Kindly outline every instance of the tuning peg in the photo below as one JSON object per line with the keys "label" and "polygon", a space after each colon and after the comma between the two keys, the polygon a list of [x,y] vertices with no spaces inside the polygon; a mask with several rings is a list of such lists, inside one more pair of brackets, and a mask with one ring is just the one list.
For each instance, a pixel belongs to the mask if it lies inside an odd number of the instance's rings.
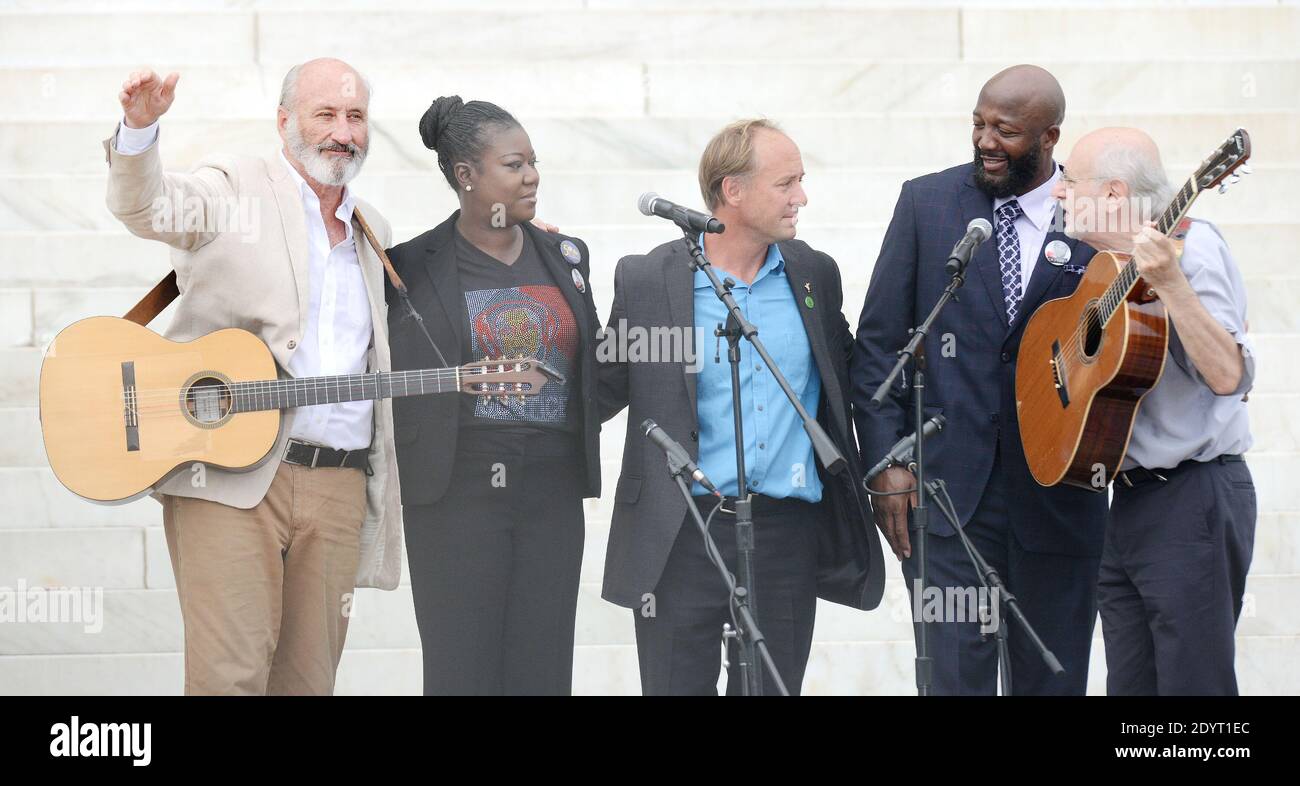
{"label": "tuning peg", "polygon": [[1228,188],[1228,184],[1226,181],[1219,184],[1218,191],[1221,194],[1226,193]]}
{"label": "tuning peg", "polygon": [[1243,164],[1239,169],[1240,174],[1244,175],[1248,175],[1252,174],[1253,170],[1249,164]]}
{"label": "tuning peg", "polygon": [[1228,181],[1230,185],[1234,185],[1240,181],[1240,175],[1234,174],[1229,177]]}

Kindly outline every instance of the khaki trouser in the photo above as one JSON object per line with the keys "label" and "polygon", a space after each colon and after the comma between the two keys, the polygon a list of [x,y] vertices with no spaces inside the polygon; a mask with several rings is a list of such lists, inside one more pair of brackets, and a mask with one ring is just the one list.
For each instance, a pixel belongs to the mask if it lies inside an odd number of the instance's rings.
{"label": "khaki trouser", "polygon": [[244,510],[209,501],[169,495],[164,497],[164,525],[185,627],[185,694],[326,695],[333,693],[335,674],[343,649],[359,557],[359,535],[366,509],[365,473],[353,468],[311,468],[282,462],[264,500],[254,508]]}

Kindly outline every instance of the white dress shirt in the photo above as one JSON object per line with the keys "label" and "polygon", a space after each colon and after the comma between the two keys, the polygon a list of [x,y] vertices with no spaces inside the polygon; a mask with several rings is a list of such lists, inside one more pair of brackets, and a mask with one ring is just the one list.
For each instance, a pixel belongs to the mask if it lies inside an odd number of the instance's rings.
{"label": "white dress shirt", "polygon": [[[371,310],[359,261],[351,220],[355,203],[347,187],[335,215],[344,222],[346,237],[331,249],[317,194],[281,154],[282,161],[300,192],[307,227],[309,296],[304,333],[289,361],[288,372],[295,377],[355,374],[367,372],[367,357],[372,338]],[[369,447],[373,437],[373,402],[365,400],[297,408],[289,437],[337,449],[352,450]],[[151,146],[158,138],[158,122],[141,129],[131,129],[122,121],[114,146],[121,155],[136,155]]]}
{"label": "white dress shirt", "polygon": [[1022,213],[1013,223],[1019,239],[1021,259],[1021,295],[1026,291],[1047,234],[1057,209],[1057,200],[1052,197],[1052,192],[1060,176],[1060,169],[1058,165],[1049,179],[1036,188],[1020,196],[994,199],[994,211],[1014,199],[1019,203]]}

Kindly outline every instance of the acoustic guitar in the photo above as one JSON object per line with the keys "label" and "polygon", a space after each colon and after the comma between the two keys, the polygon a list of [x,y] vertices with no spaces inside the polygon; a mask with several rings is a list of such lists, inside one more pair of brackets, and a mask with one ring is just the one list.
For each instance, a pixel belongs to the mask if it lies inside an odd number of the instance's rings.
{"label": "acoustic guitar", "polygon": [[535,358],[487,359],[457,367],[302,378],[279,378],[272,352],[255,335],[240,329],[222,329],[185,343],[173,342],[132,321],[110,317],[93,317],[76,322],[59,333],[48,348],[41,369],[39,398],[42,432],[49,463],[59,481],[74,493],[93,502],[116,503],[137,499],[184,466],[199,462],[229,470],[249,470],[268,459],[280,433],[282,409],[342,402],[455,392],[500,399],[537,395],[548,381],[563,377]]}
{"label": "acoustic guitar", "polygon": [[[1144,395],[1157,384],[1164,366],[1168,341],[1168,318],[1154,291],[1141,279],[1130,255],[1113,252],[1096,253],[1072,296],[1042,303],[1026,325],[1018,355],[1016,398],[1022,444],[1033,478],[1044,487],[1063,483],[1101,493],[1118,471],[1125,456],[1135,416]],[[1217,185],[1222,193],[1250,157],[1250,139],[1245,129],[1237,129],[1186,181],[1156,222],[1159,231],[1170,236],[1200,193]]]}

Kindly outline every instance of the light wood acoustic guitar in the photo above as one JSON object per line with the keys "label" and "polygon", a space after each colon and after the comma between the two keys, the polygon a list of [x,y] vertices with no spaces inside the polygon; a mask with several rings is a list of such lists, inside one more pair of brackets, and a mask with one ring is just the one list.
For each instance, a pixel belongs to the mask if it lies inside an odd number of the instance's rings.
{"label": "light wood acoustic guitar", "polygon": [[501,399],[537,395],[546,383],[563,377],[535,358],[484,360],[457,367],[303,378],[279,378],[272,352],[255,335],[240,329],[222,329],[185,343],[170,341],[133,321],[105,316],[80,320],[59,333],[48,348],[41,369],[39,397],[41,424],[48,461],[59,481],[75,494],[94,502],[115,503],[137,499],[179,469],[197,462],[232,470],[248,470],[268,459],[281,429],[281,409],[341,402],[455,392]]}
{"label": "light wood acoustic guitar", "polygon": [[[1016,378],[1016,401],[1023,449],[1033,477],[1044,487],[1063,483],[1101,493],[1114,477],[1124,458],[1140,401],[1161,377],[1168,343],[1168,322],[1164,306],[1140,276],[1130,255],[1103,251],[1093,257],[1072,296],[1044,302],[1027,322],[1019,350]],[[1168,236],[1177,228],[1198,194],[1217,185],[1223,192],[1250,156],[1250,139],[1245,129],[1237,129],[1186,181],[1157,221],[1157,229]]]}

